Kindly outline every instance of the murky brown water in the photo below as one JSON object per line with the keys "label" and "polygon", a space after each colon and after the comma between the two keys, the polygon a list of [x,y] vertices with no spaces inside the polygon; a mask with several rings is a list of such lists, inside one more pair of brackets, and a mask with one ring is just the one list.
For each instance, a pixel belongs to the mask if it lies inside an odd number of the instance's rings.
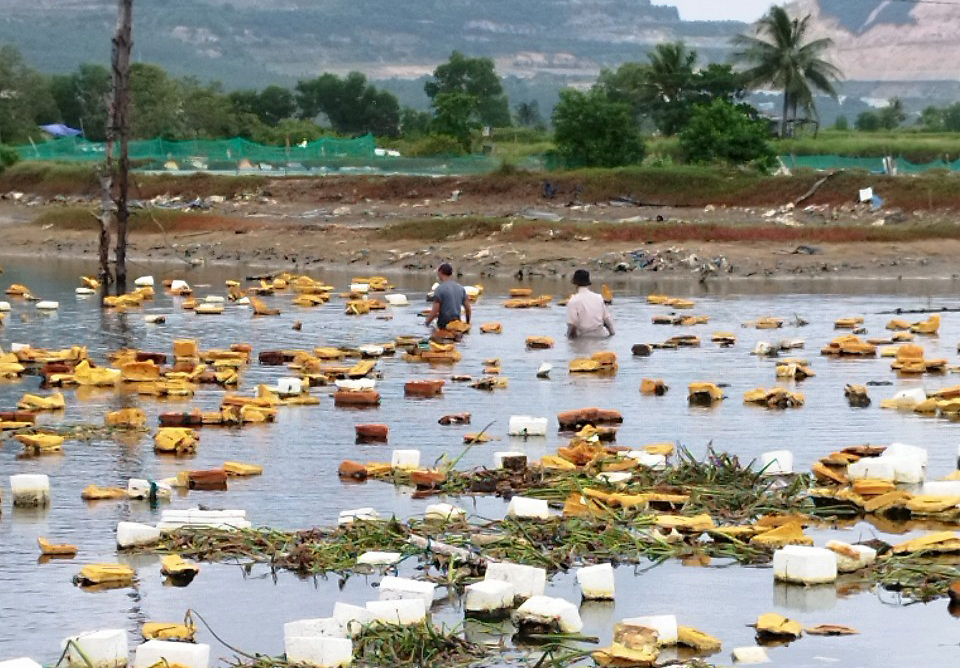
{"label": "murky brown water", "polygon": [[[8,442],[0,450],[0,485],[6,493],[0,518],[0,659],[28,655],[47,664],[56,660],[63,636],[97,628],[127,628],[135,642],[141,622],[179,620],[187,608],[197,609],[226,640],[249,652],[282,653],[282,623],[298,618],[328,616],[335,600],[360,603],[375,597],[377,577],[352,577],[341,591],[336,578],[301,579],[286,572],[274,579],[265,569],[206,564],[189,588],[164,587],[156,558],[119,556],[138,569],[138,587],[91,594],[70,583],[82,563],[118,560],[113,541],[118,520],[156,522],[159,513],[138,502],[85,504],[79,494],[86,484],[123,485],[129,477],[164,478],[184,469],[213,468],[230,459],[263,464],[264,476],[231,482],[229,492],[193,492],[169,505],[244,508],[255,525],[294,528],[332,524],[341,509],[368,505],[403,518],[421,513],[427,503],[386,484],[343,485],[335,474],[341,459],[385,460],[391,448],[420,448],[425,462],[462,451],[461,434],[495,421],[490,431],[504,440],[470,450],[460,467],[489,464],[494,450],[519,449],[535,457],[554,451],[560,436],[512,442],[504,436],[511,413],[553,417],[558,411],[590,405],[621,410],[626,418],[617,440],[624,445],[676,440],[701,454],[708,443],[748,459],[770,449],[791,448],[801,469],[840,445],[902,441],[930,449],[929,478],[941,477],[955,468],[960,424],[878,409],[879,399],[910,386],[941,387],[960,382],[957,376],[896,379],[886,359],[836,360],[819,357],[819,347],[835,335],[833,320],[840,316],[863,315],[871,335],[882,335],[889,308],[960,304],[950,283],[844,281],[683,287],[683,283],[615,283],[618,335],[612,341],[569,344],[563,339],[564,309],[510,311],[500,305],[512,281],[486,282],[487,292],[475,309],[475,323],[498,320],[505,326],[501,336],[473,334],[463,345],[464,360],[452,370],[414,366],[397,359],[382,360],[381,408],[362,412],[339,410],[324,396],[319,407],[283,408],[277,424],[242,431],[204,429],[196,458],[157,458],[147,436],[138,443],[68,443],[62,456],[17,460],[18,445]],[[771,570],[722,565],[694,569],[670,562],[652,569],[619,568],[617,603],[583,605],[584,632],[608,641],[614,623],[623,617],[670,613],[723,639],[724,651],[754,642],[751,624],[761,612],[778,611],[805,623],[846,623],[864,632],[850,638],[807,638],[769,652],[780,666],[915,666],[950,666],[960,660],[960,624],[948,615],[945,601],[904,606],[888,591],[839,596],[833,587],[804,590],[774,585]],[[285,311],[280,317],[251,319],[250,312],[228,306],[224,317],[200,317],[179,309],[175,300],[161,294],[146,309],[124,315],[100,311],[93,300],[72,295],[81,273],[95,271],[90,263],[8,260],[0,284],[27,283],[37,295],[62,302],[59,313],[40,316],[31,305],[17,303],[0,332],[0,348],[15,342],[44,347],[86,344],[97,359],[122,346],[170,352],[173,338],[196,337],[206,349],[244,340],[257,349],[369,343],[425,331],[416,315],[433,276],[396,276],[397,290],[409,295],[412,306],[393,309],[394,320],[343,317],[340,301],[314,310],[289,307],[289,295],[267,299]],[[741,404],[743,391],[775,385],[773,362],[748,355],[756,341],[803,337],[817,376],[798,385],[808,398],[804,408],[779,413]],[[484,358],[501,357],[510,390],[488,393],[449,383],[442,399],[404,400],[404,380],[461,373],[480,375]],[[111,390],[66,390],[67,411],[42,417],[42,423],[101,423],[103,413],[140,400]],[[650,316],[666,310],[645,304],[644,295],[655,291],[695,297],[694,313],[711,315],[710,325],[687,328],[651,325]],[[53,504],[45,511],[12,510],[7,475],[14,473],[46,473],[52,478]],[[571,356],[602,349],[615,350],[622,361],[616,378],[571,378],[564,369]],[[223,281],[251,271],[168,269],[154,274],[189,279],[199,296],[223,293]],[[685,388],[694,379],[729,382],[728,400],[713,409],[688,407]],[[655,352],[651,358],[631,358],[632,343],[658,341],[691,330],[705,339],[703,348]],[[192,401],[142,401],[154,426],[158,412],[198,406],[210,411],[219,405],[223,390],[203,388]],[[922,339],[930,357],[956,358],[960,314],[946,314],[940,337]],[[80,546],[77,560],[37,564],[36,537],[41,535]],[[890,379],[894,387],[871,388],[874,406],[861,411],[846,407],[843,384]],[[390,446],[355,446],[354,424],[373,421],[390,424]],[[24,392],[36,390],[36,377],[0,385],[0,407],[11,407]],[[284,375],[284,368],[252,366],[245,374],[242,393]],[[846,530],[816,532],[818,544],[829,537],[894,539],[864,524]],[[454,500],[482,517],[501,517],[506,506],[496,499]],[[774,333],[741,328],[740,323],[765,315],[784,316],[789,324]],[[642,377],[663,377],[672,388],[664,397],[641,397],[637,391]],[[572,574],[555,576],[546,593],[578,600]],[[554,350],[527,352],[522,341],[528,335],[551,335],[559,342]],[[472,411],[472,427],[442,427],[436,423],[441,414]],[[714,330],[734,330],[740,339],[733,349],[720,349],[708,342]],[[451,624],[461,621],[458,601],[437,603],[435,617]],[[534,372],[543,360],[554,364],[553,380],[536,380]],[[353,274],[329,272],[317,276],[343,288]],[[564,283],[545,281],[533,286],[558,295],[568,291]],[[143,313],[167,313],[167,325],[144,325]],[[232,656],[204,630],[199,639],[212,643],[215,657]],[[790,327],[794,313],[811,321],[807,328]],[[296,319],[303,320],[303,332],[290,329]]]}

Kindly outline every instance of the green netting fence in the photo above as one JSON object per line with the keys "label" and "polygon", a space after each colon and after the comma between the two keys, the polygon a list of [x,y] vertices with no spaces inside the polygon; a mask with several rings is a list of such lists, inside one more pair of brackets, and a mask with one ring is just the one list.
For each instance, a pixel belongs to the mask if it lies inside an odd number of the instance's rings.
{"label": "green netting fence", "polygon": [[[820,170],[843,169],[862,169],[876,173],[885,173],[884,157],[854,157],[835,155],[785,155],[779,157],[788,168],[807,168]],[[940,169],[952,171],[960,171],[960,160],[950,162],[946,161],[937,161],[926,163],[913,163],[900,156],[892,158],[898,174],[914,174],[936,169]]]}
{"label": "green netting fence", "polygon": [[[289,146],[269,146],[243,139],[174,141],[160,139],[131,141],[129,145],[129,157],[136,168],[144,170],[234,172],[272,172],[284,174],[300,174],[337,172],[352,173],[419,174],[434,175],[484,173],[495,170],[500,163],[494,158],[483,155],[458,156],[414,157],[390,155],[377,149],[374,136],[367,135],[354,139],[326,138]],[[21,159],[30,161],[97,162],[104,160],[106,144],[77,138],[64,138],[16,147]]]}

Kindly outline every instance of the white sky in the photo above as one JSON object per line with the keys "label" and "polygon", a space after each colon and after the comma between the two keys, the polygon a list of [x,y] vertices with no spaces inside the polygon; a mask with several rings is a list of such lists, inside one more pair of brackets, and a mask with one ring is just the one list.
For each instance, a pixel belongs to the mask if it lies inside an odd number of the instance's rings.
{"label": "white sky", "polygon": [[685,20],[736,20],[751,22],[761,17],[772,4],[779,4],[774,0],[654,0],[654,4],[660,4],[673,5],[679,8],[681,18]]}

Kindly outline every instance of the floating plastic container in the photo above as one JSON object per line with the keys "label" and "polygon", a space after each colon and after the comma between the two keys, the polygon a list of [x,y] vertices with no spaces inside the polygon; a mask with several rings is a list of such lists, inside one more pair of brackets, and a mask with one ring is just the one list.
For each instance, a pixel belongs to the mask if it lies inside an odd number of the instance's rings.
{"label": "floating plastic container", "polygon": [[499,452],[494,452],[493,456],[495,469],[500,469],[504,468],[504,459],[514,458],[519,457],[526,458],[526,453],[515,451],[503,451]]}
{"label": "floating plastic container", "polygon": [[426,608],[429,609],[433,602],[436,585],[428,582],[393,576],[387,576],[382,579],[379,589],[379,600],[384,601],[419,598],[423,600]]}
{"label": "floating plastic container", "polygon": [[615,596],[615,587],[614,570],[611,564],[607,563],[580,568],[576,574],[583,598],[589,600],[613,600]]}
{"label": "floating plastic container", "polygon": [[365,507],[357,509],[340,511],[338,518],[338,525],[346,525],[351,524],[356,521],[377,521],[381,518],[379,514],[373,507]]}
{"label": "floating plastic container", "polygon": [[369,551],[361,554],[357,559],[357,565],[380,566],[390,566],[399,562],[402,556],[400,553],[392,552]]}
{"label": "floating plastic container", "polygon": [[494,562],[488,564],[484,580],[507,582],[513,586],[515,598],[520,599],[525,599],[543,594],[546,582],[546,570],[542,568],[506,562]]}
{"label": "floating plastic container", "polygon": [[764,647],[756,646],[735,648],[732,652],[732,659],[736,664],[745,665],[755,665],[772,663]]}
{"label": "floating plastic container", "polygon": [[49,311],[60,309],[59,308],[60,305],[58,301],[45,301],[36,302],[36,309],[40,310]]}
{"label": "floating plastic container", "polygon": [[366,605],[367,610],[375,616],[376,621],[404,626],[418,624],[425,619],[427,611],[423,598],[370,601]]}
{"label": "floating plastic container", "polygon": [[763,475],[769,475],[771,476],[792,474],[793,470],[794,458],[793,453],[787,450],[779,450],[777,451],[772,451],[761,454],[759,462],[759,467]]}
{"label": "floating plastic container", "polygon": [[345,632],[343,627],[339,621],[332,617],[327,618],[305,619],[285,623],[283,627],[284,634],[284,638],[303,637],[328,637],[341,638],[345,637]]}
{"label": "floating plastic container", "polygon": [[666,456],[659,454],[650,453],[641,450],[639,451],[630,451],[626,453],[626,456],[637,461],[642,466],[656,470],[662,470],[666,468],[667,463]]}
{"label": "floating plastic container", "polygon": [[131,522],[120,522],[117,526],[116,539],[118,548],[125,549],[136,547],[153,545],[160,541],[161,537],[161,533],[159,529],[153,526],[149,525]]}
{"label": "floating plastic container", "polygon": [[303,380],[299,378],[282,378],[278,379],[276,388],[279,394],[290,395],[297,395],[303,393]]}
{"label": "floating plastic container", "polygon": [[856,462],[849,464],[847,468],[847,475],[851,480],[866,479],[876,479],[889,481],[893,481],[895,477],[895,463],[893,459],[889,458],[875,458],[865,457]]}
{"label": "floating plastic container", "polygon": [[50,505],[50,488],[49,477],[44,474],[20,474],[10,476],[10,483],[14,507],[41,507]]}
{"label": "floating plastic container", "polygon": [[508,431],[508,435],[512,436],[533,437],[545,437],[547,434],[548,419],[528,416],[512,416],[509,418]]}
{"label": "floating plastic container", "polygon": [[156,527],[162,532],[167,532],[182,528],[207,528],[228,530],[233,529],[246,529],[252,526],[246,518],[246,510],[227,510],[207,511],[196,509],[185,510],[166,510],[162,512],[161,521]]}
{"label": "floating plastic container", "polygon": [[514,613],[514,619],[521,627],[526,624],[553,626],[561,633],[578,633],[583,629],[583,624],[576,606],[568,601],[559,598],[544,596],[534,596],[525,601]]}
{"label": "floating plastic container", "polygon": [[834,540],[827,543],[825,547],[836,555],[837,569],[838,573],[852,573],[875,563],[877,556],[877,550],[864,545],[853,545]]}
{"label": "floating plastic container", "polygon": [[89,632],[66,638],[61,643],[61,650],[67,649],[66,657],[68,665],[74,668],[90,668],[85,660],[88,659],[93,668],[125,668],[129,660],[129,651],[126,631],[122,629],[107,629]]}
{"label": "floating plastic container", "polygon": [[394,306],[406,306],[410,304],[406,295],[397,293],[399,294],[393,294],[385,295],[385,299],[389,305]]}
{"label": "floating plastic container", "polygon": [[426,509],[424,515],[424,519],[428,521],[448,521],[461,519],[466,516],[466,511],[451,504],[443,503],[429,505]]}
{"label": "floating plastic container", "polygon": [[[151,491],[151,484],[149,480],[132,478],[128,480],[127,489],[128,496],[132,499],[149,499]],[[155,482],[156,490],[156,496],[159,498],[171,498],[173,491],[171,486],[163,482]]]}
{"label": "floating plastic container", "polygon": [[0,661],[0,668],[43,668],[42,665],[27,657],[21,657],[15,659]]}
{"label": "floating plastic container", "polygon": [[889,457],[893,456],[898,457],[908,457],[919,461],[922,467],[926,467],[928,463],[928,452],[926,448],[900,443],[893,443],[882,453],[881,458]]}
{"label": "floating plastic container", "polygon": [[492,580],[485,580],[465,586],[464,610],[467,614],[488,614],[500,612],[512,608],[514,604],[515,592],[513,585],[506,581]]}
{"label": "floating plastic container", "polygon": [[352,641],[347,638],[323,637],[285,637],[285,652],[287,661],[291,664],[311,666],[317,668],[337,668],[351,665],[353,658],[353,650]]}
{"label": "floating plastic container", "polygon": [[774,578],[784,582],[810,585],[834,582],[837,578],[837,558],[835,553],[828,549],[804,546],[795,546],[791,545],[775,551],[773,556]]}
{"label": "floating plastic container", "polygon": [[142,276],[137,278],[134,282],[136,287],[155,287],[154,276]]}
{"label": "floating plastic container", "polygon": [[392,468],[401,469],[419,469],[421,456],[419,450],[413,449],[408,450],[395,450],[392,452],[391,463]]}
{"label": "floating plastic container", "polygon": [[334,607],[332,616],[339,622],[348,637],[354,637],[359,634],[363,627],[368,625],[376,621],[376,616],[366,608],[341,602],[337,602]]}
{"label": "floating plastic container", "polygon": [[549,506],[546,500],[535,499],[519,496],[514,496],[509,503],[506,515],[517,518],[540,519],[548,519],[550,516]]}
{"label": "floating plastic container", "polygon": [[208,668],[209,664],[210,646],[206,644],[192,644],[180,642],[157,640],[150,640],[136,647],[134,668],[149,668],[159,663],[163,663],[171,665],[178,664],[186,668]]}
{"label": "floating plastic container", "polygon": [[625,626],[630,627],[641,627],[653,629],[657,632],[658,640],[658,644],[662,646],[667,646],[676,645],[678,640],[678,627],[675,615],[654,615],[652,616],[645,616],[623,619],[621,623]]}

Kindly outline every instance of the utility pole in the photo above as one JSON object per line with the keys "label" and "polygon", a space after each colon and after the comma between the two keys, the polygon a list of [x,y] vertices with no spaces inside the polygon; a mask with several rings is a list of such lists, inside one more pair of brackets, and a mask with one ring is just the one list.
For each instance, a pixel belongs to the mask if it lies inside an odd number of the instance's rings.
{"label": "utility pole", "polygon": [[117,222],[117,241],[115,257],[115,266],[117,290],[118,294],[126,291],[127,272],[126,267],[127,233],[129,215],[128,204],[129,176],[129,160],[128,151],[129,129],[130,66],[132,45],[132,8],[133,0],[118,0],[118,14],[117,31],[113,41],[112,59],[113,93],[111,124],[119,140],[119,154],[117,180],[117,194],[115,199]]}

